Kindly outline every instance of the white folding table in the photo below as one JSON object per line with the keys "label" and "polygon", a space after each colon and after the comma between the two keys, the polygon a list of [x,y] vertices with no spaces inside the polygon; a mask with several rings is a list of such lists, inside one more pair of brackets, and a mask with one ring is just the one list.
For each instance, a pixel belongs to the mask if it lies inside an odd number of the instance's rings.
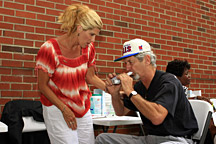
{"label": "white folding table", "polygon": [[144,132],[142,128],[142,121],[140,117],[124,116],[113,116],[111,117],[97,117],[93,118],[93,124],[96,125],[101,125],[103,129],[103,132],[107,132],[109,128],[109,126],[115,126],[113,132],[115,133],[117,126],[122,125],[128,125],[139,124],[143,134],[144,134]]}

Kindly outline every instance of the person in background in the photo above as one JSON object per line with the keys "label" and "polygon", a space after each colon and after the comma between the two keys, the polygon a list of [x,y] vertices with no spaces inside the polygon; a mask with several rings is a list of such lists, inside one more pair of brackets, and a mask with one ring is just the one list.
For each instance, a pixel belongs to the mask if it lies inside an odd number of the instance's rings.
{"label": "person in background", "polygon": [[52,144],[87,144],[85,143],[94,144],[95,139],[92,119],[90,111],[90,101],[91,93],[88,87],[87,82],[92,84],[98,88],[105,90],[105,83],[95,75],[95,48],[93,44],[95,38],[99,33],[103,25],[101,19],[98,14],[87,6],[78,4],[74,4],[67,7],[64,12],[59,15],[58,20],[61,24],[61,29],[64,33],[60,36],[47,41],[43,44],[38,52],[36,59],[36,69],[38,73],[38,87],[41,93],[41,100],[43,108],[43,115],[50,140]]}
{"label": "person in background", "polygon": [[[168,62],[168,64],[166,68],[166,72],[173,74],[178,78],[182,85],[185,91],[186,96],[189,98],[188,89],[188,87],[191,81],[191,77],[190,70],[191,67],[187,60],[185,60],[175,59],[175,60]],[[201,96],[197,96],[196,98],[200,100],[204,100],[208,102],[212,105],[212,103],[209,98],[208,98]]]}
{"label": "person in background", "polygon": [[[168,64],[166,68],[166,72],[173,74],[179,79],[182,84],[183,87],[185,91],[186,96],[190,99],[194,99],[203,100],[209,102],[213,107],[215,111],[215,108],[209,98],[202,96],[198,96],[190,98],[188,92],[188,87],[187,87],[190,83],[191,79],[190,70],[191,67],[187,60],[185,60],[175,59],[175,60],[168,62]],[[210,127],[210,131],[208,131],[207,137],[205,143],[208,144],[213,144],[213,138],[216,133],[216,129],[214,125],[212,120],[211,119]]]}
{"label": "person in background", "polygon": [[[194,143],[191,139],[191,135],[198,131],[198,126],[194,113],[190,104],[184,93],[181,83],[174,75],[160,71],[156,69],[156,57],[148,43],[141,39],[134,39],[124,43],[123,48],[123,56],[113,61],[124,60],[127,70],[133,72],[134,74],[140,80],[133,86],[133,79],[125,73],[117,75],[117,79],[120,79],[121,83],[116,85],[112,83],[111,79],[116,76],[115,73],[109,75],[106,81],[107,88],[112,97],[112,102],[116,115],[121,116],[125,115],[129,110],[139,111],[147,136],[139,136],[109,133],[102,133],[96,137],[96,144],[131,144],[135,143],[142,144],[176,143]],[[126,95],[122,101],[120,94],[121,89]]]}
{"label": "person in background", "polygon": [[190,83],[191,79],[190,70],[189,72],[190,68],[190,65],[187,60],[180,60],[176,59],[170,62],[168,62],[168,64],[166,68],[166,72],[173,74],[179,79],[182,84],[185,91],[185,94],[188,95],[188,89],[187,87]]}

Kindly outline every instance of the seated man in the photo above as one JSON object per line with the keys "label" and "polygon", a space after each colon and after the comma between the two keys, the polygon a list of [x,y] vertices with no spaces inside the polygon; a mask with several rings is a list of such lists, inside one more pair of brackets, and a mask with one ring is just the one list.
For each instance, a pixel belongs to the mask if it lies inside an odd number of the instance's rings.
{"label": "seated man", "polygon": [[[121,116],[125,115],[129,110],[139,111],[144,125],[145,132],[147,132],[147,136],[134,136],[121,134],[109,133],[103,133],[97,136],[96,140],[96,144],[132,144],[137,143],[148,144],[171,143],[192,143],[194,142],[190,139],[191,135],[198,131],[198,126],[194,113],[188,100],[185,95],[181,84],[177,78],[171,74],[156,70],[156,57],[151,50],[150,45],[146,41],[139,39],[134,39],[124,43],[123,48],[123,56],[115,60],[116,61],[124,59],[127,70],[133,72],[135,76],[139,75],[139,80],[133,87],[133,79],[124,72],[116,77],[121,80],[121,83],[117,85],[112,84],[111,79],[117,74],[110,74],[106,81],[108,91],[112,96],[112,102],[116,115]],[[122,101],[119,91],[123,90],[126,95]]]}

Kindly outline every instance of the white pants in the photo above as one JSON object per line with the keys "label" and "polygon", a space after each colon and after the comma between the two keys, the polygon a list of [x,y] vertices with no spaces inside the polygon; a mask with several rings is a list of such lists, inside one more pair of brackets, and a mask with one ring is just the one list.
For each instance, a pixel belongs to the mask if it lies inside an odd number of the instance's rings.
{"label": "white pants", "polygon": [[49,137],[51,144],[94,144],[95,140],[94,135],[93,125],[92,118],[90,111],[89,111],[81,118],[76,118],[77,124],[77,129],[75,130],[71,130],[73,129],[69,128],[63,117],[62,113],[57,107],[53,105],[48,107],[43,105],[43,115],[45,123]]}

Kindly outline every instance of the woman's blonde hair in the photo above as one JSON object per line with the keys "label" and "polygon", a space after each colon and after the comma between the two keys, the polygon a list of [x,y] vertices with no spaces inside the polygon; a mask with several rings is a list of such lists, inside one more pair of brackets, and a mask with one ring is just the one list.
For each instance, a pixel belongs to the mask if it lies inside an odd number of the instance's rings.
{"label": "woman's blonde hair", "polygon": [[80,25],[82,26],[83,30],[88,30],[92,29],[97,28],[100,30],[102,29],[103,24],[99,15],[93,10],[88,7],[89,6],[78,4],[73,4],[69,6],[68,6],[63,13],[62,12],[58,18],[58,22],[62,23],[61,27],[59,28],[63,31],[67,31],[68,35],[70,35],[76,31],[77,30],[77,26]]}

